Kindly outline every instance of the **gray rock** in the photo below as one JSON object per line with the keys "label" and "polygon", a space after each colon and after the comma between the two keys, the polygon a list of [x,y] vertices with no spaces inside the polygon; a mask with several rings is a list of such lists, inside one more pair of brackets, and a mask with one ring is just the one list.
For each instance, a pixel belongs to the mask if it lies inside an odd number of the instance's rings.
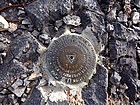
{"label": "gray rock", "polygon": [[24,102],[26,101],[26,98],[21,98],[21,101]]}
{"label": "gray rock", "polygon": [[20,16],[21,15],[25,15],[25,11],[23,10],[19,10],[17,15]]}
{"label": "gray rock", "polygon": [[78,0],[73,3],[79,6],[79,8],[83,8],[82,7],[87,9],[87,10],[101,15],[105,15],[104,14],[101,10],[99,5],[98,4],[97,0]]}
{"label": "gray rock", "polygon": [[120,83],[122,84],[126,84],[128,88],[129,89],[125,89],[125,93],[129,99],[130,102],[134,101],[136,99],[136,95],[137,89],[136,82],[138,77],[137,70],[138,70],[136,60],[136,41],[138,40],[138,36],[136,32],[132,29],[127,29],[126,27],[119,23],[115,23],[114,26],[114,33],[110,35],[111,37],[109,45],[110,52],[110,56],[111,64],[115,63],[115,68],[113,65],[112,69],[118,72],[121,77]]}
{"label": "gray rock", "polygon": [[116,20],[116,12],[117,8],[116,7],[111,10],[110,11],[107,15],[107,20],[111,22]]}
{"label": "gray rock", "polygon": [[120,61],[119,63],[122,65],[129,65],[131,63],[132,59],[131,58],[127,58],[124,57],[120,58],[119,62]]}
{"label": "gray rock", "polygon": [[58,20],[55,22],[55,26],[59,29],[59,27],[61,27],[63,23],[63,21],[62,20]]}
{"label": "gray rock", "polygon": [[110,79],[111,83],[118,86],[120,84],[121,76],[116,72],[115,72],[111,75]]}
{"label": "gray rock", "polygon": [[136,23],[140,22],[140,13],[138,12],[132,12],[132,16],[131,16],[133,24],[138,24]]}
{"label": "gray rock", "polygon": [[[27,32],[29,33],[25,33],[25,35],[22,35],[18,36],[14,39],[12,44],[11,45],[10,49],[12,53],[15,57],[16,58],[20,61],[23,62],[27,62],[25,61],[32,60],[33,62],[37,61],[39,55],[40,54],[36,53],[37,47],[38,49],[39,42],[35,41],[33,35],[32,37],[31,33]],[[10,53],[6,54],[9,55],[9,54]]]}
{"label": "gray rock", "polygon": [[98,5],[97,6],[97,1],[95,0],[85,0],[85,6],[88,7],[89,11],[90,9],[91,11],[96,9]]}
{"label": "gray rock", "polygon": [[86,105],[106,105],[107,93],[108,79],[107,81],[108,76],[107,69],[106,69],[103,67],[99,65],[97,65],[97,72],[95,76],[94,74],[91,80],[90,80],[88,85],[83,88],[82,95],[84,101]]}
{"label": "gray rock", "polygon": [[30,26],[28,29],[29,32],[32,32],[33,30],[32,26],[31,28]]}
{"label": "gray rock", "polygon": [[24,80],[23,86],[28,86],[30,82],[30,81],[27,80],[27,78],[25,79]]}
{"label": "gray rock", "polygon": [[20,105],[42,105],[42,97],[40,92],[37,88],[33,88],[29,98],[23,103]]}
{"label": "gray rock", "polygon": [[107,24],[107,30],[108,32],[112,32],[114,30],[114,26],[111,24]]}
{"label": "gray rock", "polygon": [[131,0],[124,0],[125,5],[126,4],[130,4]]}
{"label": "gray rock", "polygon": [[[125,26],[118,22],[117,22],[115,23],[114,24],[114,29],[115,29],[113,34],[112,35],[114,38],[118,40],[121,39],[120,41],[127,43],[126,42],[126,41],[135,40],[139,39],[138,38],[138,34],[132,29],[127,29]],[[125,32],[125,33],[124,34],[124,32]],[[121,43],[120,42],[120,44],[121,44]],[[132,43],[132,45],[133,45],[133,44]]]}
{"label": "gray rock", "polygon": [[7,47],[5,43],[4,45],[1,41],[0,44],[0,53],[3,53]]}
{"label": "gray rock", "polygon": [[[134,58],[132,59],[133,58],[128,58],[122,57],[120,60],[119,64],[120,62],[119,66],[118,64],[119,71],[123,72],[127,72],[127,76],[128,75],[135,80],[135,78],[136,80],[138,76],[137,71],[138,67],[137,69],[137,63]],[[121,65],[121,63],[122,63],[122,64]],[[130,70],[130,68],[131,68],[131,69]]]}
{"label": "gray rock", "polygon": [[140,87],[140,80],[136,80],[138,81],[136,82],[138,87]]}
{"label": "gray rock", "polygon": [[61,15],[65,14],[65,15],[69,13],[71,10],[71,5],[72,5],[70,0],[58,0],[60,1],[55,0],[51,1],[53,0],[38,0],[26,6],[25,9],[27,12],[27,13],[33,22],[35,26],[35,28],[36,26],[38,30],[40,30],[44,27],[42,26],[46,26],[48,25],[50,21],[60,20],[62,16]]}
{"label": "gray rock", "polygon": [[140,0],[134,0],[134,4],[139,8],[140,8]]}
{"label": "gray rock", "polygon": [[4,88],[0,91],[1,96],[2,95],[4,95],[8,93],[8,90]]}
{"label": "gray rock", "polygon": [[40,33],[36,30],[35,29],[32,33],[33,36],[37,37],[39,34]]}
{"label": "gray rock", "polygon": [[67,15],[67,16],[63,18],[64,23],[68,25],[79,26],[81,24],[81,20],[79,16],[74,15],[70,16],[72,15]]}
{"label": "gray rock", "polygon": [[25,25],[19,25],[18,28],[21,29],[26,30],[27,28],[26,29]]}
{"label": "gray rock", "polygon": [[91,33],[95,35],[92,37],[96,37],[97,38],[96,42],[97,41],[102,44],[102,46],[106,45],[107,43],[107,36],[108,38],[105,28],[105,23],[103,17],[104,19],[104,16],[97,14],[93,12],[88,11],[88,12],[82,14],[80,14],[84,16],[81,17],[82,24],[80,25],[83,25],[84,30],[81,31],[87,30],[86,31],[88,30],[86,29],[91,26],[91,29],[89,28],[89,32],[88,33],[92,32]]}
{"label": "gray rock", "polygon": [[17,79],[11,86],[14,90],[15,89],[20,86],[22,86],[23,82],[21,79]]}
{"label": "gray rock", "polygon": [[49,36],[46,34],[42,34],[40,35],[39,36],[39,40],[42,41],[43,39],[43,41],[48,39]]}
{"label": "gray rock", "polygon": [[108,4],[113,1],[115,0],[101,0],[101,2]]}
{"label": "gray rock", "polygon": [[134,104],[136,105],[140,105],[140,101],[139,101]]}
{"label": "gray rock", "polygon": [[49,36],[47,40],[45,40],[45,44],[50,44],[51,40],[51,38]]}
{"label": "gray rock", "polygon": [[52,102],[48,99],[47,103],[45,104],[50,105],[69,105],[69,104],[67,101],[63,101],[59,102],[61,101],[56,102]]}
{"label": "gray rock", "polygon": [[0,57],[0,65],[2,65],[4,63],[2,57]]}
{"label": "gray rock", "polygon": [[51,42],[51,38],[46,34],[41,34],[40,36],[39,34],[39,39],[42,43],[49,44]]}
{"label": "gray rock", "polygon": [[17,0],[12,0],[12,2],[17,3],[19,1]]}
{"label": "gray rock", "polygon": [[127,15],[122,12],[124,11],[120,11],[118,15],[117,20],[120,22],[127,22],[128,20],[128,16]]}
{"label": "gray rock", "polygon": [[14,35],[11,37],[15,38],[17,36],[22,34],[22,29],[16,29],[18,30],[14,31],[12,35]]}
{"label": "gray rock", "polygon": [[13,92],[17,97],[21,97],[25,91],[26,87],[16,87],[18,88],[14,89],[9,88],[11,92]]}
{"label": "gray rock", "polygon": [[24,8],[22,7],[18,7],[19,10],[24,10]]}
{"label": "gray rock", "polygon": [[29,28],[33,28],[34,25],[30,25],[32,24],[28,25]]}
{"label": "gray rock", "polygon": [[8,97],[13,100],[15,99],[15,95],[13,94],[9,94]]}
{"label": "gray rock", "polygon": [[4,12],[1,12],[1,16],[6,17],[8,15]]}
{"label": "gray rock", "polygon": [[23,25],[27,25],[31,24],[29,20],[28,19],[24,19],[22,22]]}
{"label": "gray rock", "polygon": [[27,74],[22,74],[21,77],[22,80],[26,78],[27,78]]}
{"label": "gray rock", "polygon": [[14,60],[14,56],[10,50],[7,52],[7,55],[4,60],[4,63],[9,63],[13,58]]}
{"label": "gray rock", "polygon": [[15,59],[12,60],[12,61],[5,64],[5,63],[2,65],[0,65],[0,70],[1,68],[0,73],[0,87],[5,87],[5,88],[11,84],[12,84],[13,81],[15,81],[15,79],[19,78],[20,75],[27,72],[29,70],[24,66],[23,65],[23,64]]}
{"label": "gray rock", "polygon": [[135,101],[136,97],[137,87],[136,82],[132,79],[133,78],[129,76],[126,72],[122,72],[121,74],[122,80],[121,78],[121,83],[124,84],[124,82],[127,86],[129,88],[125,90],[126,95],[129,97],[129,101],[131,102]]}
{"label": "gray rock", "polygon": [[140,58],[140,47],[137,47],[137,50],[138,58]]}
{"label": "gray rock", "polygon": [[71,10],[72,7],[73,9],[73,6],[71,0],[63,0],[61,4],[60,3],[60,8],[61,14],[69,14]]}
{"label": "gray rock", "polygon": [[0,95],[0,103],[2,103],[5,97],[4,95]]}
{"label": "gray rock", "polygon": [[88,9],[92,11],[96,9],[97,7],[98,9],[97,5],[97,1],[95,0],[78,0],[77,4],[81,4],[87,8]]}
{"label": "gray rock", "polygon": [[116,86],[112,86],[114,87],[111,87],[111,94],[116,94],[116,89],[117,91]]}
{"label": "gray rock", "polygon": [[140,27],[134,26],[135,25],[132,26],[137,33],[140,34]]}

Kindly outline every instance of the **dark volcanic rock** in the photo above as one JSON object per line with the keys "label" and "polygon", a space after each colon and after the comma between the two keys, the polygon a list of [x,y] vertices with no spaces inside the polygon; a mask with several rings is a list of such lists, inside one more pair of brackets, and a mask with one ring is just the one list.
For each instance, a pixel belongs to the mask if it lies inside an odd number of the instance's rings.
{"label": "dark volcanic rock", "polygon": [[120,79],[121,84],[125,84],[124,83],[127,85],[128,89],[125,90],[125,92],[128,97],[130,102],[134,101],[136,99],[136,95],[137,89],[136,82],[138,78],[138,76],[137,69],[138,71],[136,60],[136,49],[135,49],[137,44],[138,36],[136,32],[132,29],[130,30],[126,28],[126,27],[119,23],[115,23],[114,25],[115,29],[112,35],[111,36],[109,47],[110,52],[110,56],[111,64],[115,63],[116,62],[115,66],[116,67],[112,66],[112,69],[118,72],[121,77],[121,81]]}
{"label": "dark volcanic rock", "polygon": [[[99,58],[104,59],[103,63],[107,63],[103,65],[97,64],[97,73],[89,81],[88,85],[83,88],[82,92],[82,96],[84,101],[86,105],[106,105],[110,97],[114,103],[114,105],[118,105],[122,104],[126,105],[133,104],[140,105],[140,79],[140,73],[139,69],[140,59],[140,50],[139,46],[140,34],[140,0],[0,0],[0,13],[9,23],[11,22],[17,24],[18,28],[17,30],[11,33],[7,31],[1,31],[0,34],[0,104],[7,105],[26,105],[69,105],[68,101],[58,102],[51,102],[49,99],[45,104],[41,93],[36,87],[40,79],[35,79],[41,77],[40,69],[38,63],[40,63],[40,57],[42,53],[46,49],[41,48],[41,45],[48,46],[54,37],[62,35],[67,28],[72,33],[84,34],[86,36],[91,35],[89,39],[87,39],[94,43],[95,50],[100,53],[98,53]],[[29,72],[32,71],[37,69],[40,73],[39,77],[37,74],[33,75],[33,80],[28,81]],[[17,3],[23,3],[26,5],[20,7]],[[16,82],[20,78],[22,82]],[[104,66],[108,67],[108,71]],[[22,77],[21,75],[27,75]],[[125,103],[126,99],[128,102]],[[16,6],[9,6],[14,5]]]}
{"label": "dark volcanic rock", "polygon": [[121,83],[124,84],[125,83],[128,87],[129,88],[125,90],[126,94],[129,98],[130,103],[131,102],[135,101],[136,97],[137,88],[136,83],[133,78],[126,73],[127,72],[122,72],[121,75],[122,76]]}
{"label": "dark volcanic rock", "polygon": [[135,60],[136,58],[136,48],[135,50],[136,44],[137,39],[138,41],[138,36],[136,32],[134,30],[130,30],[126,28],[126,27],[119,23],[115,23],[114,25],[114,29],[115,29],[113,33],[112,35],[111,33],[111,38],[109,42],[110,55],[110,59],[112,60],[118,58],[122,56],[129,56],[134,58]]}
{"label": "dark volcanic rock", "polygon": [[140,1],[138,0],[134,0],[134,4],[139,8],[140,8]]}
{"label": "dark volcanic rock", "polygon": [[33,88],[32,92],[31,92],[30,96],[26,101],[25,103],[21,104],[22,105],[42,105],[41,101],[42,103],[42,98],[41,93],[37,88]]}
{"label": "dark volcanic rock", "polygon": [[23,64],[15,59],[14,59],[8,64],[6,64],[0,65],[0,87],[7,87],[7,86],[11,84],[9,83],[13,83],[11,82],[15,80],[15,79],[20,77],[20,75],[26,73],[28,69],[24,66],[23,65]]}
{"label": "dark volcanic rock", "polygon": [[82,95],[86,105],[93,105],[91,104],[96,105],[105,105],[106,103],[107,96],[107,92],[108,80],[107,81],[108,76],[107,69],[106,69],[100,65],[97,65],[97,72],[92,78],[89,82],[88,86],[84,87],[82,93]]}
{"label": "dark volcanic rock", "polygon": [[15,41],[14,39],[12,45],[11,43],[10,51],[9,51],[5,60],[6,62],[4,63],[8,63],[9,59],[8,57],[10,56],[10,58],[12,58],[11,55],[12,55],[17,59],[22,62],[25,62],[31,60],[32,62],[36,62],[38,58],[39,55],[36,51],[38,47],[38,42],[36,41],[34,41],[34,39],[30,33],[25,33],[25,35],[20,35],[15,38]]}
{"label": "dark volcanic rock", "polygon": [[40,29],[44,28],[43,27],[43,25],[47,25],[50,21],[54,22],[53,21],[61,19],[62,15],[64,14],[68,14],[70,12],[71,8],[71,1],[69,0],[62,0],[58,2],[57,0],[38,0],[34,2],[29,5],[25,8],[28,14],[37,28]]}

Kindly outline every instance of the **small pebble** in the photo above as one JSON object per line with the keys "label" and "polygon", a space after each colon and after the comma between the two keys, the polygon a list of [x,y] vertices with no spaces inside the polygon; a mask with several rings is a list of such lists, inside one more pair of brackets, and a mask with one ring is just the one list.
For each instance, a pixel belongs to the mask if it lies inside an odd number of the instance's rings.
{"label": "small pebble", "polygon": [[26,101],[26,98],[21,98],[21,101],[24,102]]}
{"label": "small pebble", "polygon": [[121,11],[120,11],[118,15],[117,20],[120,22],[127,22],[128,20],[128,16]]}
{"label": "small pebble", "polygon": [[136,23],[140,22],[140,13],[138,12],[132,12],[132,20],[133,24],[138,24]]}
{"label": "small pebble", "polygon": [[9,27],[8,31],[12,33],[12,32],[16,31],[18,26],[16,25],[18,24],[13,23],[9,23]]}
{"label": "small pebble", "polygon": [[26,90],[26,93],[29,93],[31,90],[32,89],[28,87]]}
{"label": "small pebble", "polygon": [[8,23],[4,18],[4,16],[3,18],[0,14],[0,31],[4,31],[8,29],[9,28],[9,24]]}
{"label": "small pebble", "polygon": [[117,8],[113,8],[107,15],[107,20],[111,22],[116,20],[116,12]]}
{"label": "small pebble", "polygon": [[62,20],[57,20],[55,23],[55,25],[57,28],[61,27],[63,23]]}
{"label": "small pebble", "polygon": [[110,24],[107,24],[107,30],[110,32],[114,30],[114,26]]}
{"label": "small pebble", "polygon": [[67,16],[63,18],[64,23],[68,25],[79,26],[81,24],[81,20],[79,16],[74,15],[70,16],[72,15],[67,15]]}
{"label": "small pebble", "polygon": [[21,10],[20,9],[17,15],[19,16],[22,15],[25,15],[25,11]]}
{"label": "small pebble", "polygon": [[19,27],[17,28],[25,30],[28,29],[23,25],[19,25]]}
{"label": "small pebble", "polygon": [[27,25],[31,24],[29,20],[28,19],[24,19],[22,22],[23,25]]}
{"label": "small pebble", "polygon": [[39,34],[39,32],[35,30],[32,32],[33,36],[37,37]]}
{"label": "small pebble", "polygon": [[30,27],[29,26],[28,31],[32,32],[34,30],[32,29],[34,28]]}

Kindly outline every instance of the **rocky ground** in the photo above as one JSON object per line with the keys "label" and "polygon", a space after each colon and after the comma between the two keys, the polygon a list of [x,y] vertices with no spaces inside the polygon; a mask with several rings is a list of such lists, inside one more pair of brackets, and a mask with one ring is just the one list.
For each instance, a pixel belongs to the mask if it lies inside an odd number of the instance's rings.
{"label": "rocky ground", "polygon": [[[72,0],[0,0],[0,16],[1,14],[0,23],[0,105],[69,105],[69,104],[76,105],[83,105],[81,104],[90,105],[140,105],[140,36],[140,0]],[[48,81],[44,77],[40,60],[43,52],[46,50],[54,37],[57,37],[64,33],[66,25],[68,26],[71,32],[80,34],[89,28],[91,33],[93,33],[97,39],[98,43],[100,43],[103,47],[98,56],[99,56],[100,60],[96,67],[97,73],[94,75],[86,86],[82,88],[82,95],[83,103],[77,103],[78,98],[74,98],[69,94],[68,101],[63,101],[53,102],[48,99],[47,101],[44,101],[43,93],[39,89],[39,87],[48,86]],[[4,18],[6,22],[3,20]]]}

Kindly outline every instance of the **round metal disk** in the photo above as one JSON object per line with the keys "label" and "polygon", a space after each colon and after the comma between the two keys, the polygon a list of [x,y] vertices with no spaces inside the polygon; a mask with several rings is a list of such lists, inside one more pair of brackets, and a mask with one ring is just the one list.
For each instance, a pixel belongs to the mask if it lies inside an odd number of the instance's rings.
{"label": "round metal disk", "polygon": [[86,39],[81,36],[77,35],[64,35],[66,36],[62,36],[52,42],[49,47],[47,52],[46,59],[47,69],[50,73],[56,80],[64,82],[70,84],[81,83],[79,82],[85,81],[92,75],[96,64],[96,56],[94,48],[90,42]]}

